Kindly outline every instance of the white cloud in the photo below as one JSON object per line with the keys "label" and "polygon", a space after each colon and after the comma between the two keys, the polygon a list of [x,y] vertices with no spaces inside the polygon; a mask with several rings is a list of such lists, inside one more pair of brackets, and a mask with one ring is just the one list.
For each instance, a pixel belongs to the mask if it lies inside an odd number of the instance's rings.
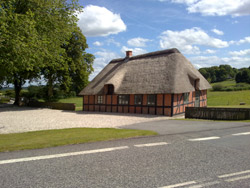
{"label": "white cloud", "polygon": [[78,24],[82,31],[84,35],[89,36],[107,36],[111,34],[116,34],[118,33],[126,30],[126,26],[118,13],[117,15],[104,7],[102,7],[91,5],[89,5],[84,8],[84,11],[77,15],[79,19]]}
{"label": "white cloud", "polygon": [[117,54],[111,51],[110,51],[102,50],[104,51],[99,51],[94,54],[96,57],[94,61],[93,68],[94,68],[94,72],[90,75],[90,80],[92,80],[106,65],[113,59],[115,59],[121,57]]}
{"label": "white cloud", "polygon": [[136,47],[146,47],[146,42],[147,42],[151,41],[148,39],[137,37],[139,38],[133,38],[129,40],[128,39],[128,43],[127,41],[128,45]]}
{"label": "white cloud", "polygon": [[106,41],[107,45],[109,45],[113,44],[117,46],[118,47],[122,46],[121,45],[120,43],[116,41],[112,38],[111,38],[107,40]]}
{"label": "white cloud", "polygon": [[[201,13],[202,15],[209,16],[222,16],[227,15],[238,16],[249,15],[250,13],[250,1],[248,0],[171,0],[171,2],[176,3],[182,3],[188,5],[187,9],[189,13]],[[159,1],[163,1],[165,0],[161,0]]]}
{"label": "white cloud", "polygon": [[244,67],[249,67],[250,58],[246,57],[229,57],[231,58],[226,57],[224,58],[222,58],[222,62],[223,60],[224,64],[228,64],[232,66],[233,67],[239,68]]}
{"label": "white cloud", "polygon": [[200,67],[205,67],[218,66],[222,64],[227,64],[231,65],[231,66],[236,68],[249,67],[249,64],[250,58],[246,57],[225,57],[221,58],[217,56],[195,56],[197,57],[192,57],[188,59],[197,67],[202,68]]}
{"label": "white cloud", "polygon": [[218,35],[224,35],[224,32],[216,29],[212,29],[211,31]]}
{"label": "white cloud", "polygon": [[93,45],[98,46],[102,46],[103,44],[101,42],[97,41],[93,43]]}
{"label": "white cloud", "polygon": [[[245,49],[247,50],[233,51],[229,52],[230,55],[235,56],[245,56],[250,55],[250,49]],[[250,62],[249,63],[250,65]]]}
{"label": "white cloud", "polygon": [[199,0],[172,0],[172,2],[177,3],[184,3],[188,5],[190,5],[197,2]]}
{"label": "white cloud", "polygon": [[220,59],[219,57],[215,56],[195,56],[197,57],[193,57],[189,58],[190,61],[197,66],[201,68],[202,67],[207,67],[220,65],[221,60]]}
{"label": "white cloud", "polygon": [[198,1],[199,0],[159,0],[157,1],[163,2],[170,1],[174,3],[181,3],[188,4],[192,4]]}
{"label": "white cloud", "polygon": [[239,45],[247,43],[250,43],[250,37],[246,37],[243,39],[238,40],[240,41],[230,41],[229,44],[235,44]]}
{"label": "white cloud", "polygon": [[181,31],[174,31],[168,30],[163,32],[160,36],[160,47],[163,48],[177,48],[181,51],[186,54],[199,54],[200,52],[200,48],[196,45],[200,45],[207,46],[217,48],[224,48],[229,46],[228,42],[220,40],[221,39],[214,38],[210,36],[205,32],[202,29],[194,27],[195,28],[188,29]]}
{"label": "white cloud", "polygon": [[216,53],[216,50],[207,49],[204,53],[205,54],[212,54]]}
{"label": "white cloud", "polygon": [[129,48],[125,46],[123,46],[121,50],[121,51],[124,55],[125,57],[126,51],[131,50],[133,54],[134,55],[132,56],[137,55],[143,54],[148,52],[144,49],[140,48]]}
{"label": "white cloud", "polygon": [[239,44],[250,43],[250,37],[245,37],[245,38],[238,41],[237,44]]}

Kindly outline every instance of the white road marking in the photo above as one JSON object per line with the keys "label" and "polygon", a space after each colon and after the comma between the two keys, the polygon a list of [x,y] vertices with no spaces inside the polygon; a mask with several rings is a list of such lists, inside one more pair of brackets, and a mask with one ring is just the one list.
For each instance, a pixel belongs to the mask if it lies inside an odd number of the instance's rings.
{"label": "white road marking", "polygon": [[250,175],[246,175],[248,176],[243,176],[229,179],[228,179],[224,181],[231,182],[245,179],[249,179],[250,177]]}
{"label": "white road marking", "polygon": [[174,188],[188,185],[194,184],[198,183],[194,181],[189,181],[191,182],[186,182],[173,185],[172,185],[161,187],[159,188]]}
{"label": "white road marking", "polygon": [[238,136],[245,135],[250,135],[250,132],[244,132],[242,133],[231,134],[234,136]]}
{"label": "white road marking", "polygon": [[133,145],[136,147],[146,147],[155,146],[166,145],[169,143],[164,142],[161,142],[157,143],[149,143],[145,144]]}
{"label": "white road marking", "polygon": [[8,160],[4,160],[0,161],[0,165],[2,164],[6,164],[22,162],[33,161],[38,160],[49,159],[65,157],[70,156],[82,155],[89,154],[97,153],[108,152],[117,150],[121,150],[129,148],[128,146],[123,146],[119,147],[107,148],[101,149],[91,150],[76,152],[66,153],[50,155],[40,156],[24,158],[12,159]]}
{"label": "white road marking", "polygon": [[200,188],[213,185],[221,183],[219,181],[215,181],[213,182],[209,182],[197,185],[191,186],[188,188]]}
{"label": "white road marking", "polygon": [[221,138],[219,137],[205,137],[204,138],[200,138],[190,139],[187,140],[191,141],[201,141],[212,140]]}
{"label": "white road marking", "polygon": [[243,174],[250,173],[250,170],[245,170],[247,171],[243,171],[234,173],[226,174],[218,176],[220,178],[224,178],[234,176]]}

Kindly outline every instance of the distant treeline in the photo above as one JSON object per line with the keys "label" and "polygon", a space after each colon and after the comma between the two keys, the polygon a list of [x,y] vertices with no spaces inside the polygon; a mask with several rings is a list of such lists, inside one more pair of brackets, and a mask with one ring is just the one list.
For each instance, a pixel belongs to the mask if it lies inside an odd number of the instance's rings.
{"label": "distant treeline", "polygon": [[236,82],[239,83],[241,82],[250,83],[250,67],[248,68],[244,68],[236,69],[238,68],[233,68],[229,65],[221,65],[219,66],[214,66],[206,68],[200,68],[199,71],[210,83],[212,83],[224,81],[228,79],[235,79]]}

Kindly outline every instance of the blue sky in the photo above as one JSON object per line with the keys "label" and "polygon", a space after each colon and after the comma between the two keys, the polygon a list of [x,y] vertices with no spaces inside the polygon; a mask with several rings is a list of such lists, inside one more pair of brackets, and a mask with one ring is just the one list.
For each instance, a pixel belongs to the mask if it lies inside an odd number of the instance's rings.
{"label": "blue sky", "polygon": [[250,0],[125,0],[80,0],[80,4],[84,7],[83,12],[79,16],[78,24],[86,37],[89,47],[86,52],[94,54],[96,58],[94,64],[95,72],[90,76],[90,80],[99,73],[110,60],[117,58],[124,57],[126,49],[132,50],[134,55],[172,48],[177,48],[198,68],[224,64],[228,64],[237,68],[250,66]]}

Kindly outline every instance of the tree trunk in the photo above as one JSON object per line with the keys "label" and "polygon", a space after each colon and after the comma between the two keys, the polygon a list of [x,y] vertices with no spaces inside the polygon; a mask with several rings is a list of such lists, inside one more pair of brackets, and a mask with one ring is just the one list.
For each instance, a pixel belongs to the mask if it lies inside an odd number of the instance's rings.
{"label": "tree trunk", "polygon": [[15,100],[14,105],[15,105],[19,106],[20,102],[20,94],[22,87],[22,81],[18,78],[16,77],[14,81],[15,96]]}

